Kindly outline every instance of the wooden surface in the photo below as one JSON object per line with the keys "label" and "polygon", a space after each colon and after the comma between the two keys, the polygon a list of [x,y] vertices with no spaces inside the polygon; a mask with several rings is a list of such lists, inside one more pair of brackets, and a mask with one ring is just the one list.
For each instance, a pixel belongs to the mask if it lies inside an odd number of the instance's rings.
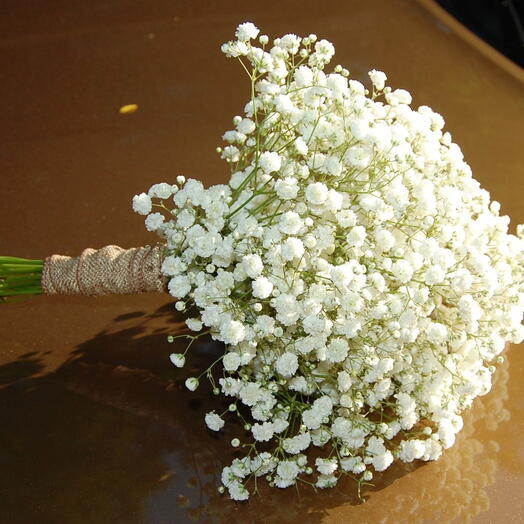
{"label": "wooden surface", "polygon": [[[230,38],[237,24],[250,19],[273,38],[289,31],[304,35],[314,32],[336,44],[335,62],[349,67],[353,77],[364,81],[369,68],[384,69],[392,86],[411,90],[415,105],[429,105],[443,115],[478,179],[515,223],[524,222],[522,163],[524,107],[523,85],[416,2],[407,0],[343,0],[259,2],[231,0],[227,2],[148,0],[18,2],[5,0],[0,18],[1,101],[0,154],[0,252],[34,259],[54,253],[77,255],[85,248],[115,243],[127,248],[156,241],[129,207],[132,195],[181,174],[202,178],[206,184],[225,182],[228,169],[214,152],[222,134],[248,98],[248,86],[239,67],[220,55],[220,44]],[[524,394],[523,348],[512,347],[492,393],[476,402],[456,446],[435,463],[416,468],[391,468],[378,482],[367,503],[359,506],[351,482],[323,492],[261,489],[262,496],[244,504],[234,504],[218,495],[216,474],[233,458],[227,442],[241,430],[232,426],[221,439],[208,434],[201,419],[209,407],[208,392],[188,393],[176,385],[188,371],[174,369],[167,360],[174,347],[166,342],[166,335],[176,333],[181,324],[167,295],[96,298],[46,297],[0,307],[0,467],[1,522],[11,523],[157,523],[208,522],[394,523],[443,522],[508,523],[524,521],[524,412],[521,399]],[[217,347],[204,344],[196,347],[189,369],[210,360]]]}

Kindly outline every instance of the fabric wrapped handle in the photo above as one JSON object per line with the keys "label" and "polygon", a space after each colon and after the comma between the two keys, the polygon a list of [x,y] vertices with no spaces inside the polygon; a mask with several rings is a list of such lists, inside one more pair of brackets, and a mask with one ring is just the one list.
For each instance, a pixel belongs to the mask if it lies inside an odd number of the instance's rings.
{"label": "fabric wrapped handle", "polygon": [[132,294],[148,292],[166,292],[166,280],[162,275],[161,270],[164,246],[155,246],[126,249],[116,246],[107,246],[97,250],[89,248],[84,250],[79,257],[71,257],[59,255],[52,255],[46,259],[43,266],[41,283],[43,292],[49,294],[87,295],[94,296],[112,294]]}

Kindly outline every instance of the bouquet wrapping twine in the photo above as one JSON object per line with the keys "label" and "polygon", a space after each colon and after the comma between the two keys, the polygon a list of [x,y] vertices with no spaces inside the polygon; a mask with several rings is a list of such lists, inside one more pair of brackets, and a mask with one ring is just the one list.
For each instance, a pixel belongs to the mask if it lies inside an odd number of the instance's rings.
{"label": "bouquet wrapping twine", "polygon": [[97,250],[89,248],[84,250],[79,257],[71,257],[59,255],[52,255],[45,260],[42,275],[42,289],[45,294],[89,295],[93,296],[111,294],[133,294],[147,292],[163,292],[166,288],[166,282],[161,273],[161,267],[163,259],[163,245],[126,249],[116,246],[107,246]]}

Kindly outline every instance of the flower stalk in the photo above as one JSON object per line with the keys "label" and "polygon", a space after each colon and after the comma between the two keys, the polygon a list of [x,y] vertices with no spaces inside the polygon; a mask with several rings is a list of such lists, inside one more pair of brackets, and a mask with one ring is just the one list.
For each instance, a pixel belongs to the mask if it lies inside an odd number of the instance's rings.
{"label": "flower stalk", "polygon": [[41,279],[44,262],[43,260],[37,260],[6,256],[0,256],[0,300],[4,301],[8,301],[13,297],[38,295],[42,293]]}

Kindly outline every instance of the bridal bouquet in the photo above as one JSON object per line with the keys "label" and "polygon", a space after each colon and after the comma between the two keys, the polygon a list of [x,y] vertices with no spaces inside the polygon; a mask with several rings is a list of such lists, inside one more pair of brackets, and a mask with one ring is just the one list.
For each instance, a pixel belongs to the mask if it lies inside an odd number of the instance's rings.
{"label": "bridal bouquet", "polygon": [[[188,377],[186,387],[194,391],[205,376],[211,381],[215,392],[231,398],[225,413],[208,412],[204,419],[210,430],[220,431],[229,415],[239,416],[250,437],[230,442],[244,453],[222,472],[222,487],[234,500],[247,500],[260,476],[281,489],[301,482],[321,488],[333,487],[342,475],[353,476],[360,486],[394,461],[435,460],[453,443],[463,424],[461,414],[477,396],[487,394],[506,342],[519,343],[524,339],[524,226],[517,227],[517,236],[508,233],[509,218],[498,214],[500,207],[478,183],[450,134],[443,131],[444,119],[425,105],[413,110],[409,92],[388,87],[384,72],[370,70],[368,87],[356,80],[341,66],[325,71],[335,52],[334,45],[313,35],[303,38],[290,33],[272,42],[250,22],[237,27],[235,40],[222,45],[224,54],[239,61],[250,80],[251,94],[242,116],[236,116],[218,151],[231,168],[230,183],[206,188],[199,181],[178,176],[175,183],[160,183],[133,198],[133,209],[145,217],[145,228],[160,235],[164,247],[139,269],[143,278],[153,278],[148,290],[166,288],[176,298],[175,309],[194,313],[187,320],[191,341],[205,334],[224,344],[224,354],[198,377]],[[184,367],[186,352],[170,355],[174,366]]]}

